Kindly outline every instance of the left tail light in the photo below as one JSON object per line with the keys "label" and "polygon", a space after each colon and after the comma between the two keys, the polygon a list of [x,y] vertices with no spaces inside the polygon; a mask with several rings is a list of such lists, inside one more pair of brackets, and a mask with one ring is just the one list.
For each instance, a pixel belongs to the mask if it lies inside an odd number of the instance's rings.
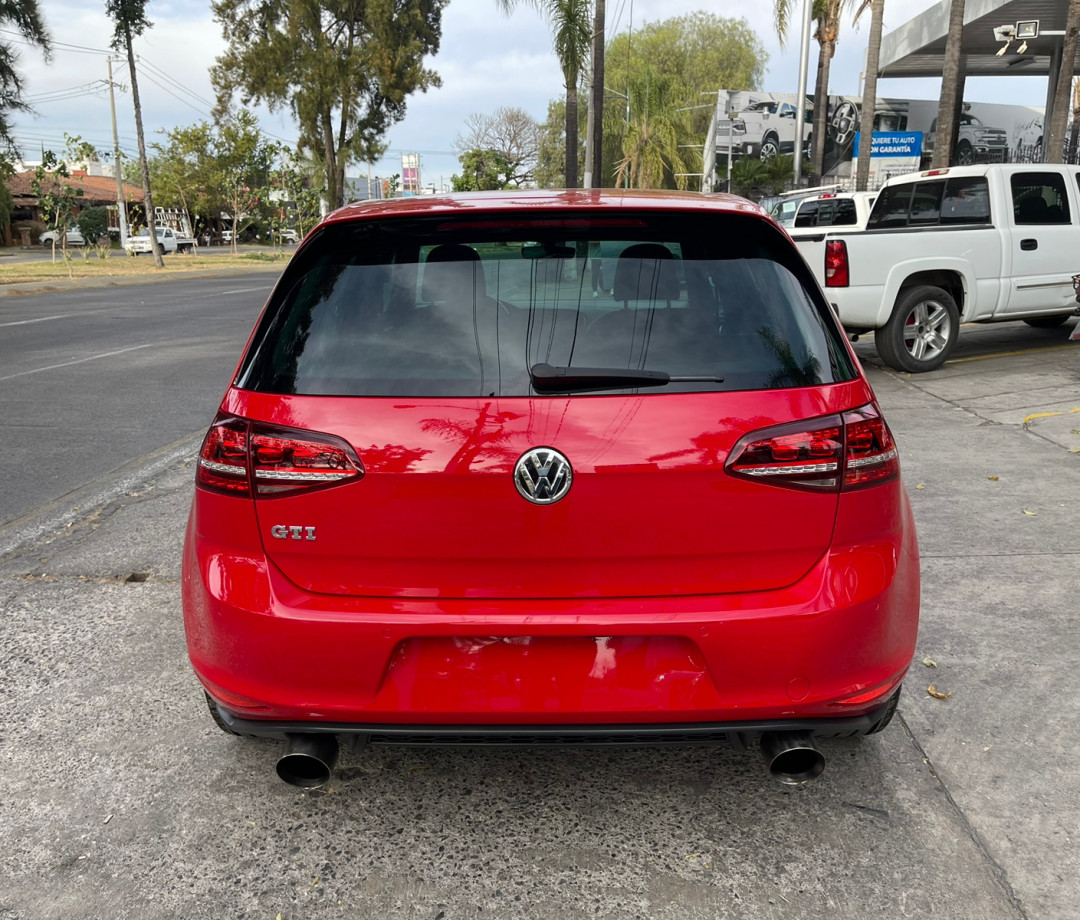
{"label": "left tail light", "polygon": [[347,442],[333,435],[268,425],[234,417],[222,417],[210,427],[200,450],[196,482],[197,486],[211,491],[240,496],[274,497],[338,485],[361,478],[364,471],[360,460]]}
{"label": "left tail light", "polygon": [[848,256],[845,242],[841,240],[827,240],[825,252],[825,286],[829,288],[836,287],[848,287],[850,283],[850,276]]}
{"label": "left tail light", "polygon": [[729,474],[750,480],[813,491],[848,491],[892,481],[900,476],[899,459],[894,440],[876,405],[872,403],[842,414],[793,423],[749,433],[739,440],[731,452],[725,467]]}

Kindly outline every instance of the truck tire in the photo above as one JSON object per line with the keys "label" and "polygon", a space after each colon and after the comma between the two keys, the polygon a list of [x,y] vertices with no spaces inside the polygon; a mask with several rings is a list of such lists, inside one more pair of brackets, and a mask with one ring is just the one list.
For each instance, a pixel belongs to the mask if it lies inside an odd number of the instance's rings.
{"label": "truck tire", "polygon": [[875,332],[875,344],[880,357],[890,366],[899,370],[915,373],[931,371],[942,365],[954,346],[959,330],[959,311],[951,295],[942,289],[931,285],[920,285],[901,292],[886,325]]}
{"label": "truck tire", "polygon": [[1063,324],[1075,314],[1063,314],[1029,318],[1024,320],[1025,323],[1034,328],[1055,328]]}
{"label": "truck tire", "polygon": [[970,143],[966,141],[959,142],[956,153],[956,165],[965,166],[974,164],[974,154]]}

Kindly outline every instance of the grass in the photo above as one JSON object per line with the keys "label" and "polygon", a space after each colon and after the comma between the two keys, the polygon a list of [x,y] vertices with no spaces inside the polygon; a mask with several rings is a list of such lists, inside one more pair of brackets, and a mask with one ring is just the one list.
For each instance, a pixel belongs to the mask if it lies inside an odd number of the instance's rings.
{"label": "grass", "polygon": [[66,263],[58,249],[56,261],[42,261],[7,263],[0,261],[0,285],[48,281],[63,281],[74,279],[133,278],[183,274],[242,267],[250,268],[260,264],[285,264],[291,256],[291,251],[269,250],[245,253],[204,255],[196,254],[171,254],[164,257],[165,269],[157,269],[152,258],[148,256],[133,257],[115,250],[108,259],[101,260],[93,252],[87,260],[76,250]]}

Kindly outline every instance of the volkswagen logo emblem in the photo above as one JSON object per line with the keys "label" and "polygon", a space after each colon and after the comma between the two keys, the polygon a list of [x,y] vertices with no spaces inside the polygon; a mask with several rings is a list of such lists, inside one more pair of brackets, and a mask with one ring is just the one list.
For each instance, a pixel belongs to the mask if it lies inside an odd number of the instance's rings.
{"label": "volkswagen logo emblem", "polygon": [[566,457],[552,448],[540,447],[529,450],[520,457],[514,469],[514,482],[519,493],[530,502],[543,505],[554,503],[566,496],[572,484],[572,469],[570,463]]}

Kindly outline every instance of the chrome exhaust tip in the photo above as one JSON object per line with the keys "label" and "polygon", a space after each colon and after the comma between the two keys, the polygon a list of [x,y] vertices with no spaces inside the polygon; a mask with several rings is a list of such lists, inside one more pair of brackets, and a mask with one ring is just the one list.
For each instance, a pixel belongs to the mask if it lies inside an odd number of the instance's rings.
{"label": "chrome exhaust tip", "polygon": [[763,733],[760,740],[761,752],[770,775],[786,785],[801,785],[819,777],[824,772],[825,758],[815,745],[810,732],[794,731],[784,732]]}
{"label": "chrome exhaust tip", "polygon": [[284,752],[277,762],[276,769],[278,775],[285,783],[302,788],[318,788],[329,782],[338,757],[339,748],[336,736],[331,734],[306,733],[288,734]]}

